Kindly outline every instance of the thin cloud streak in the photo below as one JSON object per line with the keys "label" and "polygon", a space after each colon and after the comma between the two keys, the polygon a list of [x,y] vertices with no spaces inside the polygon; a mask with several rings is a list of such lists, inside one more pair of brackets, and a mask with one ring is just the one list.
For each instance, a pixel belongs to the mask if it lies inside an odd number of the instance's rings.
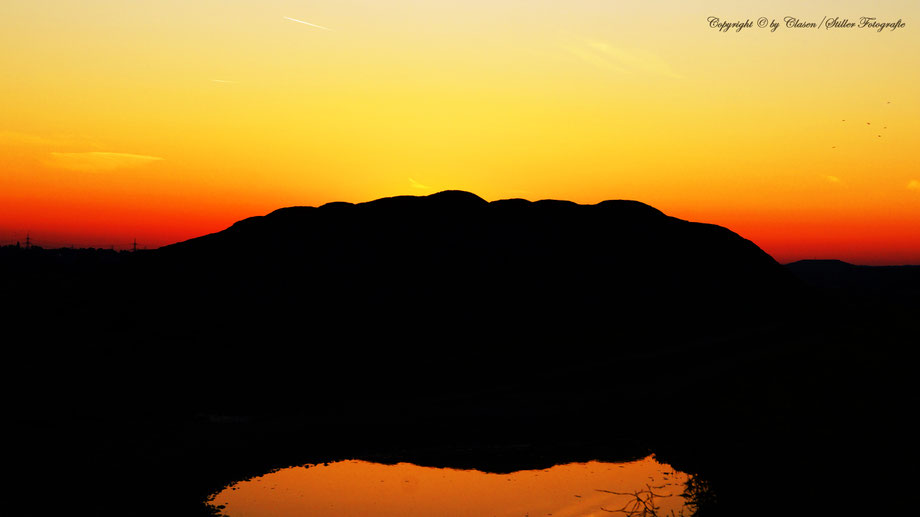
{"label": "thin cloud streak", "polygon": [[329,31],[333,31],[333,29],[318,25],[308,22],[301,20],[296,19],[289,17],[285,16],[282,18],[292,21],[310,26],[321,29]]}
{"label": "thin cloud streak", "polygon": [[164,160],[160,157],[127,153],[105,152],[81,152],[77,153],[51,152],[47,164],[53,167],[80,172],[99,172],[138,167]]}
{"label": "thin cloud streak", "polygon": [[579,40],[573,43],[562,44],[562,48],[579,59],[598,68],[612,70],[622,73],[641,73],[681,79],[684,77],[673,70],[670,64],[654,53],[641,49],[628,49],[612,45],[602,41]]}
{"label": "thin cloud streak", "polygon": [[431,187],[422,184],[416,181],[412,178],[408,178],[408,179],[410,183],[414,188],[425,189],[430,189]]}

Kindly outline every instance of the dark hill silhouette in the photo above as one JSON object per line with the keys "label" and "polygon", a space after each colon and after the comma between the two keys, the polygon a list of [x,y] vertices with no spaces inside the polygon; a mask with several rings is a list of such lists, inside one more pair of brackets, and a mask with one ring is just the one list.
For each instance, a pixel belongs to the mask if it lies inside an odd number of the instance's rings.
{"label": "dark hill silhouette", "polygon": [[373,309],[377,305],[401,305],[428,312],[433,303],[479,311],[501,298],[506,311],[510,302],[551,307],[554,312],[571,303],[592,313],[617,305],[655,307],[657,312],[684,311],[701,306],[735,306],[738,301],[764,299],[792,286],[791,276],[754,244],[719,226],[678,221],[638,201],[606,201],[593,206],[550,200],[533,202],[517,199],[489,203],[467,192],[447,191],[425,197],[393,197],[360,204],[332,203],[319,207],[292,207],[238,222],[224,231],[156,250],[157,260],[176,268],[179,276],[194,272],[195,279],[216,289],[240,283],[272,300],[293,295],[298,302],[347,303]]}
{"label": "dark hill silhouette", "polygon": [[855,265],[837,260],[802,260],[785,265],[789,270],[806,284],[819,289],[832,291],[838,295],[867,299],[880,298],[916,303],[920,298],[920,265],[890,266],[867,266]]}
{"label": "dark hill silhouette", "polygon": [[[356,204],[338,202],[316,207],[290,207],[240,221],[224,231],[168,246],[142,256],[142,290],[158,294],[143,312],[157,314],[162,336],[194,339],[198,350],[206,343],[238,343],[245,349],[254,341],[288,359],[284,364],[346,364],[364,377],[375,377],[381,368],[401,379],[408,369],[428,382],[452,384],[465,375],[507,380],[545,376],[549,364],[553,372],[598,358],[646,352],[698,336],[722,334],[736,329],[771,323],[781,302],[793,300],[797,285],[791,274],[751,242],[722,227],[670,218],[652,207],[635,201],[606,201],[592,206],[553,200],[531,202],[520,199],[487,202],[468,192],[448,191],[424,197],[403,196]],[[352,343],[348,353],[343,352],[342,341]]]}
{"label": "dark hill silhouette", "polygon": [[[91,372],[118,362],[131,362],[134,370],[114,369],[153,403],[169,405],[164,389],[189,404],[271,404],[263,393],[286,383],[295,391],[326,390],[313,404],[335,407],[341,400],[371,397],[414,397],[513,386],[548,387],[570,378],[703,342],[777,324],[798,300],[799,284],[789,272],[751,242],[722,227],[678,220],[640,202],[616,200],[586,206],[559,200],[528,201],[516,199],[487,202],[468,192],[447,191],[424,197],[402,196],[355,204],[339,202],[316,207],[290,207],[240,221],[223,231],[151,251],[132,253],[46,252],[41,260],[21,250],[4,260],[23,274],[15,278],[9,292],[26,293],[19,301],[24,328],[42,329],[44,342],[67,343],[71,335],[95,337],[84,347],[56,346],[62,377],[74,376],[69,365],[81,362]],[[227,397],[227,382],[246,386],[244,393]],[[160,376],[167,370],[174,381],[164,388]],[[100,381],[101,400],[113,396]]]}

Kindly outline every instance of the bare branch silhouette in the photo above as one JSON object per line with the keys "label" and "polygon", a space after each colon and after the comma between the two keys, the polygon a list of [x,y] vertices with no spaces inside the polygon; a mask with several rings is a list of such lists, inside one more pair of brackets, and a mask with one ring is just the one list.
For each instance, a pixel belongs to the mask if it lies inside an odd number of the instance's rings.
{"label": "bare branch silhouette", "polygon": [[[613,510],[602,507],[600,507],[601,510],[609,513],[622,513],[630,517],[658,517],[659,506],[655,504],[655,498],[675,497],[675,494],[657,494],[652,490],[664,487],[653,487],[647,484],[645,489],[632,492],[619,492],[600,489],[596,489],[596,491],[612,494],[631,497],[632,499],[625,503],[622,508]],[[679,515],[683,515],[682,509]],[[670,514],[674,515],[673,510]]]}

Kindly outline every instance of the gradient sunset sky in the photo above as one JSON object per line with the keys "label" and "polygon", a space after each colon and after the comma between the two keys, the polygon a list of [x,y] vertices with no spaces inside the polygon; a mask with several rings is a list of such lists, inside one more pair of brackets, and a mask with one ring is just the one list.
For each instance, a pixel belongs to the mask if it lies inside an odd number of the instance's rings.
{"label": "gradient sunset sky", "polygon": [[[782,263],[807,258],[835,258],[862,264],[920,264],[920,1],[833,1],[401,0],[2,0],[0,16],[0,245],[24,241],[27,231],[38,245],[127,248],[135,237],[142,246],[154,247],[221,230],[237,220],[285,206],[364,201],[400,194],[423,195],[447,189],[469,190],[484,198],[567,199],[582,203],[635,198],[678,218],[723,225],[756,243]],[[787,15],[818,23],[825,17],[905,22],[905,27],[880,32],[870,29],[788,29],[782,21]],[[719,32],[706,21],[712,15],[727,21],[777,19],[781,28]]]}

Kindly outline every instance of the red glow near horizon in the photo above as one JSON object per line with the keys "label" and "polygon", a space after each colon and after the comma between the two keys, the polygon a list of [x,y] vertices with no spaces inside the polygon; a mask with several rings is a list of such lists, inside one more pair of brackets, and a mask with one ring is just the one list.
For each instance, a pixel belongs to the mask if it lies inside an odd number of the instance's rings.
{"label": "red glow near horizon", "polygon": [[[255,215],[263,215],[273,210],[268,208],[256,213],[246,213],[242,207],[229,214],[199,212],[191,216],[164,211],[158,214],[136,214],[132,217],[111,217],[102,208],[95,210],[84,210],[64,222],[58,213],[45,213],[43,217],[27,217],[30,211],[4,222],[0,229],[0,245],[24,244],[27,236],[34,245],[49,248],[65,247],[131,249],[136,238],[139,249],[151,249],[224,230],[237,221]],[[800,223],[772,224],[747,221],[735,225],[720,223],[757,245],[781,264],[810,259],[834,259],[860,265],[897,265],[920,264],[920,225],[905,223],[883,227],[874,227],[868,224],[812,224]]]}

